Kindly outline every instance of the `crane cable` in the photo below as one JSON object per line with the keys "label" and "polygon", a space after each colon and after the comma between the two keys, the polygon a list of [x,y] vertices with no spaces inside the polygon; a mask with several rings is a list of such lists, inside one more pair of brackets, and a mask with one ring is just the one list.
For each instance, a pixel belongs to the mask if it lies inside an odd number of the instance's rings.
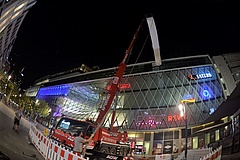
{"label": "crane cable", "polygon": [[[143,49],[145,46],[150,34],[148,32],[148,34],[141,49],[136,60],[134,64],[136,64],[138,61],[143,50]],[[130,74],[131,74],[135,66],[133,66],[130,72]]]}

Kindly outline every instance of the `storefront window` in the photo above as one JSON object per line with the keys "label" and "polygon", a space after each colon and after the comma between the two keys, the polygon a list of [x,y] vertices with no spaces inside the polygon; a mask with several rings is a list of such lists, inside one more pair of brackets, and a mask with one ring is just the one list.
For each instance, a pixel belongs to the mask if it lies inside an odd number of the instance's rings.
{"label": "storefront window", "polygon": [[198,140],[198,146],[196,147],[200,148],[198,147],[203,147],[205,144],[206,146],[205,141],[205,136],[203,135],[199,135]]}
{"label": "storefront window", "polygon": [[205,134],[205,145],[208,145],[210,142],[210,133],[206,133],[208,134]]}
{"label": "storefront window", "polygon": [[173,131],[166,131],[168,132],[164,132],[164,140],[173,139]]}
{"label": "storefront window", "polygon": [[163,140],[163,132],[157,132],[159,133],[154,133],[154,140]]}
{"label": "storefront window", "polygon": [[150,144],[150,142],[144,142],[144,149],[146,150],[145,153],[145,154],[149,154]]}
{"label": "storefront window", "polygon": [[156,140],[155,142],[154,140],[152,153],[154,155],[161,155],[163,152],[163,141],[161,140]]}
{"label": "storefront window", "polygon": [[198,137],[193,137],[193,149],[194,149],[198,148]]}
{"label": "storefront window", "polygon": [[145,133],[145,141],[151,141],[151,133]]}
{"label": "storefront window", "polygon": [[179,139],[179,131],[174,131],[174,139]]}
{"label": "storefront window", "polygon": [[144,138],[144,133],[129,133],[128,135],[129,139],[131,139],[133,145],[131,146],[134,151],[135,154],[143,154],[142,150],[143,152]]}
{"label": "storefront window", "polygon": [[173,145],[172,149],[173,147],[172,152],[173,154],[178,153],[179,149],[179,139],[174,139],[173,141]]}
{"label": "storefront window", "polygon": [[215,133],[215,141],[218,141],[220,138],[219,130],[216,130]]}
{"label": "storefront window", "polygon": [[216,142],[215,141],[215,132],[213,131],[211,132],[210,133],[210,143]]}
{"label": "storefront window", "polygon": [[173,144],[173,140],[168,140],[164,141],[163,155],[164,154],[172,154],[173,150],[172,152]]}

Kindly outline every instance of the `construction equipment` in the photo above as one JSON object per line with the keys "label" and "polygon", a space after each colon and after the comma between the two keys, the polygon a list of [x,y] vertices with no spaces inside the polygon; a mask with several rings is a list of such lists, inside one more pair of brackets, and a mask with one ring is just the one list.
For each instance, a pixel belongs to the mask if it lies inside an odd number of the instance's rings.
{"label": "construction equipment", "polygon": [[119,132],[116,127],[113,126],[115,117],[115,110],[113,110],[110,128],[106,128],[102,125],[104,122],[107,114],[110,109],[115,96],[119,89],[119,86],[121,82],[124,72],[126,68],[126,63],[128,59],[134,43],[137,36],[142,25],[143,21],[142,21],[133,37],[131,42],[128,48],[125,53],[125,55],[119,66],[115,77],[113,78],[111,86],[108,90],[106,97],[101,108],[98,116],[95,122],[87,121],[83,121],[75,120],[70,118],[62,117],[57,124],[53,131],[51,137],[61,143],[72,148],[74,144],[74,138],[76,133],[82,132],[86,140],[94,132],[94,137],[85,148],[86,150],[86,156],[91,155],[93,156],[106,155],[106,157],[111,157],[111,159],[118,159],[118,157],[125,157],[130,151],[130,146],[127,134],[127,132]]}

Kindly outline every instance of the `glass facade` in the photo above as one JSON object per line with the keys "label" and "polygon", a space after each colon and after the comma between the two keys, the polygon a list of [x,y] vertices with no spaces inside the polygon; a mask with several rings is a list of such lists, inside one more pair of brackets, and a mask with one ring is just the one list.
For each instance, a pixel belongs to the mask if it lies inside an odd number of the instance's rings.
{"label": "glass facade", "polygon": [[[130,72],[129,67],[123,79],[116,97],[112,105],[112,109],[116,107],[117,115],[115,121],[115,125],[121,126],[125,129],[134,130],[151,130],[171,128],[180,127],[185,125],[184,119],[180,117],[178,106],[185,97],[190,95],[195,98],[195,103],[189,103],[186,108],[188,116],[188,125],[197,125],[203,122],[214,112],[224,99],[222,88],[214,69],[207,56],[205,57],[200,57],[199,61],[205,63],[190,67],[186,59],[184,59],[186,67],[178,61],[167,61],[166,65],[161,66],[164,70],[160,68],[157,69],[152,67],[152,71],[149,70],[149,64],[143,64],[143,72],[137,72],[141,66],[136,65],[137,70],[130,67],[135,73]],[[57,111],[72,118],[83,119],[90,117],[96,119],[98,115],[98,110],[101,106],[112,81],[112,77],[67,84],[39,88],[38,97],[50,101],[52,106],[58,107]],[[111,114],[109,114],[104,125],[109,126],[111,118]],[[177,66],[180,68],[170,68],[169,65]],[[188,60],[192,63],[192,58]],[[197,62],[198,58],[193,59]]]}
{"label": "glass facade", "polygon": [[[111,108],[116,110],[115,126],[121,126],[120,129],[127,130],[130,138],[136,140],[135,147],[135,154],[141,154],[144,149],[147,154],[170,154],[179,153],[183,148],[185,144],[185,121],[180,115],[178,107],[182,100],[189,96],[194,98],[195,102],[186,105],[187,121],[189,127],[198,125],[205,121],[219,106],[224,100],[223,90],[220,82],[209,56],[198,56],[186,58],[167,60],[163,61],[162,65],[158,67],[152,65],[152,62],[147,62],[142,64],[128,65],[117,94]],[[63,115],[77,119],[82,119],[91,118],[95,120],[106,96],[107,92],[110,88],[114,74],[114,69],[110,69],[81,75],[77,77],[78,81],[71,83],[66,83],[59,85],[52,85],[47,87],[41,87],[38,93],[37,98],[45,99],[53,108],[54,115],[65,114]],[[199,139],[188,139],[188,148],[196,147],[200,145]],[[111,120],[111,113],[108,113],[104,126],[109,127]],[[203,136],[202,141],[213,141]],[[213,133],[210,137],[217,138],[217,133]],[[189,135],[191,131],[189,128]]]}

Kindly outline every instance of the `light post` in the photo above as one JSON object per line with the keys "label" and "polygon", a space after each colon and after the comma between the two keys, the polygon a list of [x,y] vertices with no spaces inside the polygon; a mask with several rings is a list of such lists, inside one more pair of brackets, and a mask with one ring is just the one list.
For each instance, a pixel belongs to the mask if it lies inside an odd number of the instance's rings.
{"label": "light post", "polygon": [[188,141],[187,136],[187,128],[188,130],[187,121],[187,116],[185,103],[180,103],[178,107],[180,112],[180,116],[184,119],[185,123],[185,139],[186,137],[185,146],[185,160],[187,160],[187,145]]}
{"label": "light post", "polygon": [[188,139],[188,135],[187,128],[188,130],[187,117],[187,102],[195,102],[195,99],[194,98],[190,98],[188,99],[182,100],[178,107],[180,112],[180,116],[184,119],[185,123],[185,139],[186,137],[185,146],[185,160],[187,160],[187,149]]}

